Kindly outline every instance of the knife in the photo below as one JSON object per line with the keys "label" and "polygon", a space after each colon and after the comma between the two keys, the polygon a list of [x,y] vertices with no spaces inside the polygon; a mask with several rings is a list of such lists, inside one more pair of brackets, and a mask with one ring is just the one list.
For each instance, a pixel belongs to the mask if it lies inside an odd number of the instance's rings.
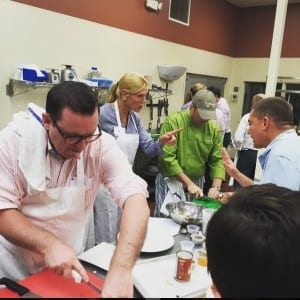
{"label": "knife", "polygon": [[[95,291],[101,295],[102,291],[102,289],[95,284],[95,283],[90,280],[88,281],[90,282],[85,282],[85,284],[86,284],[91,288],[95,290]],[[82,277],[77,271],[73,269],[72,272],[72,276],[75,282],[77,283],[81,283],[82,281]]]}
{"label": "knife", "polygon": [[0,280],[0,284],[4,285],[9,289],[12,291],[16,292],[21,298],[42,298],[42,297],[36,294],[32,293],[29,289],[24,286],[21,285],[15,281],[12,280],[6,277],[2,277]]}

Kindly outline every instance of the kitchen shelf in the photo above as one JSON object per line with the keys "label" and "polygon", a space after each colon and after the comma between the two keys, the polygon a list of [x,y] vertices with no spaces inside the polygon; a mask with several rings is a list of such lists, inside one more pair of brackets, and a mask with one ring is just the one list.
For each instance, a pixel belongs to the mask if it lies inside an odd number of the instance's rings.
{"label": "kitchen shelf", "polygon": [[[23,93],[28,92],[37,88],[51,88],[54,84],[46,82],[34,82],[22,80],[10,79],[8,84],[6,86],[6,94],[11,97]],[[17,91],[18,89],[20,90],[21,88],[21,91]]]}
{"label": "kitchen shelf", "polygon": [[[6,86],[6,95],[10,97],[12,97],[20,94],[29,92],[38,88],[50,88],[54,86],[55,84],[47,82],[35,82],[22,80],[10,79],[8,84]],[[92,87],[93,90],[97,93],[99,105],[101,105],[105,103],[107,94],[109,88],[107,87]]]}

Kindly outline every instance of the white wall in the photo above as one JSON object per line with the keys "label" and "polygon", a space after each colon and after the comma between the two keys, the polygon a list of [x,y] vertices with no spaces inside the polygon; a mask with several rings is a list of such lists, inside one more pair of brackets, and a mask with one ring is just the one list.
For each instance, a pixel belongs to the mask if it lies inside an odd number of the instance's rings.
{"label": "white wall", "polygon": [[[192,73],[224,77],[228,78],[225,90],[225,97],[227,98],[232,111],[232,129],[234,129],[240,117],[244,92],[243,81],[265,81],[268,67],[268,59],[237,59],[161,40],[68,16],[7,0],[0,0],[0,27],[1,51],[0,96],[2,104],[0,114],[0,128],[7,124],[13,113],[26,108],[27,103],[31,101],[43,106],[48,89],[44,88],[20,94],[13,97],[6,96],[6,84],[14,75],[16,67],[20,64],[35,64],[42,68],[52,68],[63,69],[62,64],[72,64],[80,78],[86,78],[91,66],[96,65],[102,72],[103,76],[116,81],[125,73],[133,71],[152,76],[153,82],[165,88],[165,83],[158,78],[157,64],[166,64],[183,65],[187,67],[187,72]],[[178,80],[169,83],[169,89],[173,90],[173,95],[169,97],[169,112],[178,110],[183,103],[185,84],[185,75]],[[300,66],[300,59],[283,59],[281,65],[280,76],[296,76]],[[240,86],[238,102],[231,102],[232,86]],[[146,128],[150,119],[149,108],[144,108],[141,113]],[[156,109],[154,109],[154,117],[156,114]]]}

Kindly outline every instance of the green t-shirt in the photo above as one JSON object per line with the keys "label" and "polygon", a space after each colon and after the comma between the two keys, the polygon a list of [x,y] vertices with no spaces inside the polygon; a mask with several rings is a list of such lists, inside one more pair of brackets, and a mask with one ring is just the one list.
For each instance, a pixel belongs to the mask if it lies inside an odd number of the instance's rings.
{"label": "green t-shirt", "polygon": [[200,126],[192,122],[190,115],[190,111],[180,111],[172,114],[167,117],[162,125],[160,133],[162,134],[180,128],[184,128],[184,130],[176,134],[177,142],[175,145],[169,146],[165,145],[163,148],[163,154],[158,159],[158,167],[160,172],[165,176],[171,177],[183,172],[192,179],[196,179],[202,177],[205,172],[205,164],[208,163],[210,170],[211,178],[220,178],[225,181],[225,171],[221,154],[222,144],[222,138],[218,124],[215,121],[211,120]]}

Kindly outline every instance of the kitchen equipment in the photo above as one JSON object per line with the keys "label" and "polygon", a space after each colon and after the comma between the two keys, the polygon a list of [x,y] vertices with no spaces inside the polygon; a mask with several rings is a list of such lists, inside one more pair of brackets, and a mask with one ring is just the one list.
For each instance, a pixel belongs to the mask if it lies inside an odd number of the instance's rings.
{"label": "kitchen equipment", "polygon": [[62,83],[64,81],[77,81],[77,76],[75,71],[72,67],[71,65],[64,65],[65,67],[65,69],[61,70],[61,79]]}
{"label": "kitchen equipment", "polygon": [[51,70],[52,71],[48,72],[48,76],[47,81],[54,84],[58,84],[60,81],[60,76],[59,72],[55,69],[51,69]]}
{"label": "kitchen equipment", "polygon": [[[73,279],[67,279],[62,276],[57,274],[50,269],[46,269],[42,271],[34,274],[22,280],[18,281],[19,284],[21,284],[27,288],[32,292],[46,298],[89,298],[87,299],[99,298],[99,293],[98,293],[85,284],[79,284],[75,283]],[[0,291],[0,298],[15,298],[19,296],[17,293],[10,290],[6,288],[2,288]],[[102,287],[103,285],[103,280],[91,272],[87,272],[90,279],[99,286]]]}
{"label": "kitchen equipment", "polygon": [[192,202],[184,201],[179,201],[177,202],[173,202],[166,204],[166,208],[169,213],[169,215],[176,223],[185,225],[190,224],[200,225],[202,222],[202,211],[203,207]]}
{"label": "kitchen equipment", "polygon": [[[82,277],[76,270],[72,270],[72,276],[75,282],[78,283],[82,283]],[[86,283],[89,286],[101,295],[102,291],[102,289],[96,285],[93,281],[90,280],[90,281]]]}
{"label": "kitchen equipment", "polygon": [[21,298],[40,298],[42,297],[38,295],[31,292],[29,289],[22,285],[6,277],[2,277],[0,280],[0,284],[4,285],[9,289],[12,291],[16,292]]}

